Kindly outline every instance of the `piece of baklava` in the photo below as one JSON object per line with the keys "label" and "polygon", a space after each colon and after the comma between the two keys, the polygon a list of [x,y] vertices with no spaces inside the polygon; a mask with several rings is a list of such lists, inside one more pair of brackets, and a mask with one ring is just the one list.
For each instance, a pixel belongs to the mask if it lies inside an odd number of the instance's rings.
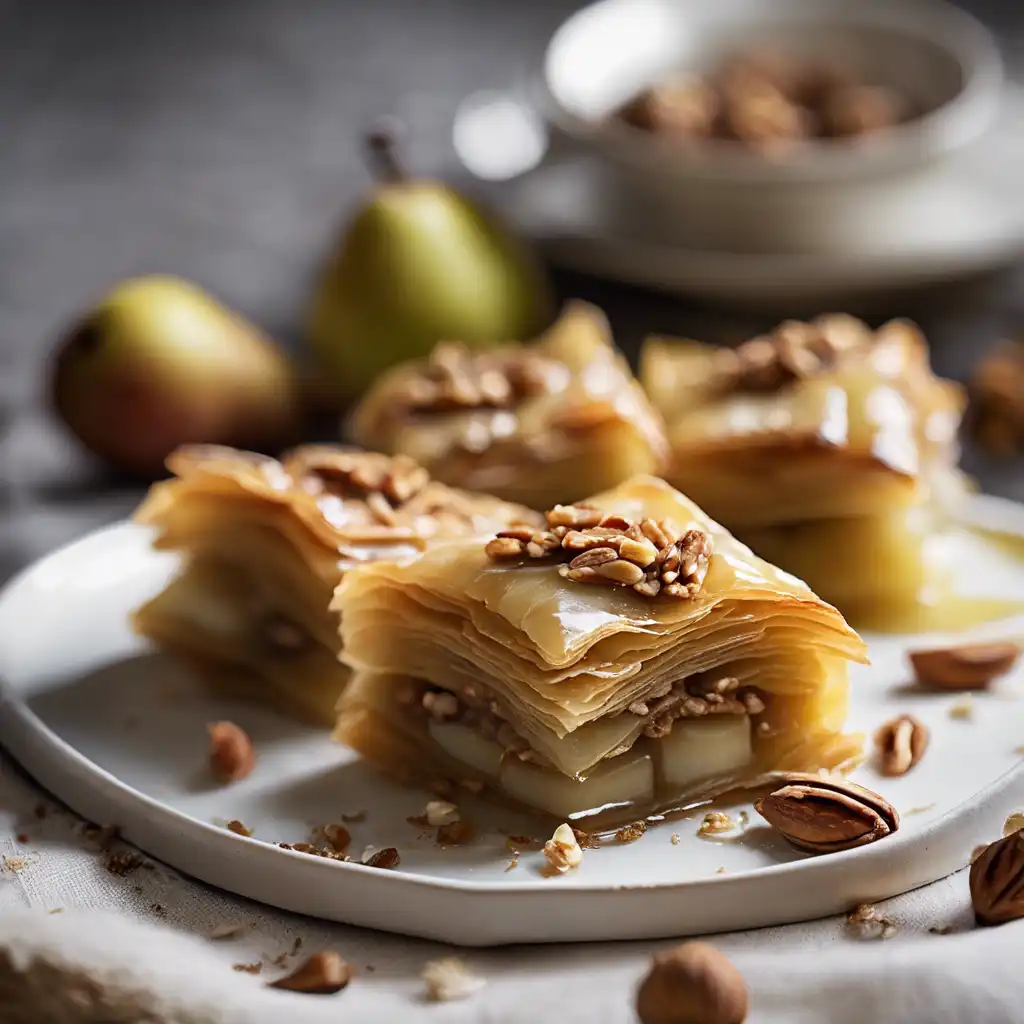
{"label": "piece of baklava", "polygon": [[654,403],[667,419],[672,458],[665,477],[765,557],[807,580],[814,590],[858,622],[899,626],[920,603],[935,600],[953,569],[943,534],[951,527],[944,512],[966,489],[957,467],[957,431],[965,402],[960,386],[932,374],[925,340],[913,324],[893,320],[876,331],[852,317],[834,314],[809,323],[788,321],[767,336],[753,339],[732,350],[691,342],[649,338],[641,355],[641,378]]}
{"label": "piece of baklava", "polygon": [[834,769],[857,757],[861,738],[842,733],[847,704],[847,662],[865,660],[865,646],[837,611],[816,597],[805,584],[760,559],[664,481],[643,475],[579,505],[553,507],[541,529],[527,526],[500,531],[490,542],[457,541],[404,565],[378,563],[347,574],[333,602],[341,614],[346,659],[356,671],[339,707],[336,736],[387,772],[412,783],[434,779],[488,790],[515,803],[562,818],[589,816],[596,826],[705,801],[731,789],[762,783],[778,771]]}
{"label": "piece of baklava", "polygon": [[474,352],[459,344],[440,344],[428,359],[400,365],[382,377],[364,398],[352,417],[352,436],[365,447],[412,456],[440,480],[466,489],[485,492],[541,509],[605,489],[635,474],[660,472],[668,452],[662,421],[613,344],[607,319],[597,308],[578,302],[570,304],[552,328],[531,345],[510,345]]}
{"label": "piece of baklava", "polygon": [[290,452],[280,460],[223,447],[195,446],[179,449],[167,461],[175,477],[155,485],[135,515],[136,521],[156,528],[155,547],[183,555],[182,572],[159,594],[134,614],[137,631],[196,663],[210,679],[243,687],[318,722],[333,723],[336,703],[350,673],[339,661],[339,616],[329,608],[334,590],[350,566],[380,559],[401,561],[417,556],[432,544],[463,536],[485,536],[510,523],[538,520],[535,513],[492,497],[461,492],[434,481],[412,459],[313,444]]}

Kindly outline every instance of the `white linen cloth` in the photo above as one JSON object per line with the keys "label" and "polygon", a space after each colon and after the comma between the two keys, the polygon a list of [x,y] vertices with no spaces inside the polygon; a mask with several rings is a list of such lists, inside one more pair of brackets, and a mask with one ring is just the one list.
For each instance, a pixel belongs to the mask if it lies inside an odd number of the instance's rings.
{"label": "white linen cloth", "polygon": [[[366,1024],[430,1021],[463,1024],[625,1024],[634,1020],[633,995],[652,953],[670,943],[629,943],[466,950],[322,922],[275,910],[209,888],[156,863],[118,877],[107,869],[105,856],[81,834],[81,821],[43,795],[0,753],[0,1024],[278,1024],[282,1022]],[[897,928],[889,939],[859,937],[842,918],[713,937],[745,976],[751,995],[750,1024],[912,1024],[1007,1024],[1024,1021],[1024,921],[993,929],[975,929],[964,872],[877,907]],[[265,988],[310,953],[322,949],[336,949],[358,972],[348,988],[332,997],[295,995]],[[463,1001],[435,1005],[425,1001],[419,973],[427,960],[456,955],[487,985]],[[241,934],[218,940],[209,937],[217,927],[244,924]],[[231,969],[236,965],[257,965],[258,975]]]}

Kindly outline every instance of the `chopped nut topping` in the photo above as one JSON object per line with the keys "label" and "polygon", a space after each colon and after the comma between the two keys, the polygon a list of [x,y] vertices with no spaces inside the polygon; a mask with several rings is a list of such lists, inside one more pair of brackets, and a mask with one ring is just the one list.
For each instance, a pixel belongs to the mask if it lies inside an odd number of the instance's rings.
{"label": "chopped nut topping", "polygon": [[650,970],[637,991],[636,1010],[641,1024],[742,1024],[748,1014],[748,994],[743,978],[732,963],[716,948],[705,942],[689,942],[655,955]]}
{"label": "chopped nut topping", "polygon": [[698,835],[704,837],[717,835],[737,829],[737,824],[728,814],[718,811],[712,811],[705,815],[698,829]]}
{"label": "chopped nut topping", "polygon": [[458,343],[442,343],[435,347],[420,375],[408,381],[405,393],[397,398],[399,405],[410,413],[422,415],[472,409],[508,409],[529,398],[556,390],[567,375],[564,365],[527,348],[511,347],[475,352]]}
{"label": "chopped nut topping", "polygon": [[283,464],[285,471],[295,479],[317,479],[332,492],[344,497],[364,498],[375,493],[387,500],[390,505],[402,505],[421,491],[429,482],[429,473],[414,460],[404,455],[388,456],[377,453],[330,446],[308,445],[296,449],[289,453]]}
{"label": "chopped nut topping", "polygon": [[962,645],[955,647],[915,651],[910,653],[909,658],[919,683],[930,688],[953,690],[973,690],[984,689],[994,679],[1011,671],[1019,659],[1022,649],[1015,643],[997,642]]}
{"label": "chopped nut topping", "polygon": [[328,995],[342,990],[348,985],[353,975],[352,967],[336,952],[327,951],[314,954],[291,974],[272,983],[267,987],[298,993]]}
{"label": "chopped nut topping", "polygon": [[548,529],[538,530],[531,526],[513,526],[498,533],[485,547],[486,556],[496,561],[546,559],[568,562],[558,567],[561,576],[575,582],[628,586],[645,596],[654,597],[660,593],[677,598],[691,598],[701,590],[712,553],[712,538],[701,530],[691,529],[681,535],[670,524],[645,520],[635,523],[614,514],[603,514],[586,506],[557,506],[546,514]]}
{"label": "chopped nut topping", "polygon": [[227,830],[244,837],[248,837],[252,836],[252,831],[240,821],[236,819],[228,822],[225,826]]}
{"label": "chopped nut topping", "polygon": [[208,724],[210,744],[210,768],[215,777],[222,782],[233,782],[246,778],[255,766],[255,756],[252,743],[247,733],[234,723],[227,721]]}
{"label": "chopped nut topping", "polygon": [[572,829],[568,824],[563,823],[557,827],[550,840],[545,843],[543,850],[545,856],[553,872],[562,873],[577,868],[582,861],[583,853]]}
{"label": "chopped nut topping", "polygon": [[928,746],[929,734],[927,727],[914,716],[905,714],[896,717],[879,728],[874,737],[882,773],[888,776],[901,776],[905,774],[921,760]]}
{"label": "chopped nut topping", "polygon": [[691,678],[682,680],[657,697],[649,696],[644,701],[636,701],[627,708],[628,712],[648,719],[643,734],[656,740],[670,734],[676,720],[711,715],[731,714],[756,716],[765,710],[764,702],[754,690],[739,688],[739,680],[733,677],[725,677],[712,681]]}
{"label": "chopped nut topping", "polygon": [[648,827],[646,821],[637,821],[619,829],[615,834],[616,840],[621,843],[628,843],[636,841],[646,833]]}
{"label": "chopped nut topping", "polygon": [[421,973],[421,977],[425,984],[427,998],[432,1001],[446,1002],[466,998],[478,991],[486,984],[483,979],[473,974],[459,958],[445,958],[426,963]]}

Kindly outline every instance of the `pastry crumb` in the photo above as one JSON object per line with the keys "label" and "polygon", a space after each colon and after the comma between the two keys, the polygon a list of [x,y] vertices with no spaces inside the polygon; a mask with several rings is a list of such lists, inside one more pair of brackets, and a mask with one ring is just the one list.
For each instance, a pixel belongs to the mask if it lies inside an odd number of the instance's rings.
{"label": "pastry crumb", "polygon": [[27,868],[32,864],[32,859],[25,857],[14,857],[4,856],[2,861],[4,869],[12,873],[17,873]]}
{"label": "pastry crumb", "polygon": [[256,975],[261,973],[263,965],[260,961],[255,963],[237,963],[232,965],[233,971]]}
{"label": "pastry crumb", "polygon": [[46,912],[50,915],[54,915],[63,912],[64,908],[60,907],[56,908],[52,908]]}
{"label": "pastry crumb", "polygon": [[947,712],[949,717],[956,720],[969,720],[973,718],[974,712],[974,700],[969,696],[965,696],[950,705]]}
{"label": "pastry crumb", "polygon": [[519,851],[512,850],[512,856],[508,864],[504,870],[505,874],[517,868],[519,863]]}
{"label": "pastry crumb", "polygon": [[438,827],[452,824],[460,821],[460,813],[456,804],[442,800],[431,800],[426,805],[423,816],[430,827]]}
{"label": "pastry crumb", "polygon": [[253,833],[247,826],[237,819],[234,819],[226,823],[226,829],[234,834],[245,837],[251,837]]}
{"label": "pastry crumb", "polygon": [[933,809],[937,805],[934,802],[929,804],[913,807],[902,813],[904,816],[908,816],[927,812]]}
{"label": "pastry crumb", "polygon": [[679,833],[671,833],[670,840],[673,845],[679,845],[681,841],[681,837]]}
{"label": "pastry crumb", "polygon": [[123,877],[139,869],[152,870],[153,865],[145,860],[140,854],[130,850],[109,853],[105,861],[106,870],[116,876]]}
{"label": "pastry crumb", "polygon": [[558,873],[564,873],[578,867],[582,861],[583,852],[572,829],[566,822],[556,828],[551,839],[546,842],[543,849],[544,854],[553,872]]}
{"label": "pastry crumb", "polygon": [[428,962],[422,970],[421,976],[426,988],[426,998],[431,1001],[444,1002],[467,998],[483,988],[486,983],[484,979],[472,973],[460,959],[452,957]]}
{"label": "pastry crumb", "polygon": [[859,939],[877,939],[886,940],[895,935],[898,929],[894,923],[880,914],[875,906],[870,904],[861,904],[848,913],[846,917],[847,929]]}
{"label": "pastry crumb", "polygon": [[726,869],[724,866],[720,866],[720,867],[716,869],[716,874],[724,874],[726,873]]}
{"label": "pastry crumb", "polygon": [[1004,838],[1018,831],[1024,830],[1024,811],[1020,811],[1012,813],[1008,816],[1004,824],[1003,831]]}

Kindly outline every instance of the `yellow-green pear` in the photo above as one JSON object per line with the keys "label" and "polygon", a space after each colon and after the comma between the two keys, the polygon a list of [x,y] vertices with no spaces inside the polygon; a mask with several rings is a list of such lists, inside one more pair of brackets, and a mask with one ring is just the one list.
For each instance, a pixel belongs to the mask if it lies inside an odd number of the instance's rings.
{"label": "yellow-green pear", "polygon": [[145,477],[160,474],[165,456],[180,444],[194,442],[216,443],[261,449],[285,443],[295,434],[298,417],[297,390],[289,359],[273,342],[239,314],[225,307],[195,284],[170,276],[147,276],[120,283],[75,325],[57,350],[52,367],[52,398],[56,411],[87,448],[116,467]]}
{"label": "yellow-green pear", "polygon": [[328,262],[314,299],[309,330],[314,358],[341,395],[358,396],[382,371],[399,362],[426,355],[438,341],[455,340],[474,347],[532,338],[550,320],[551,306],[547,278],[534,255],[487,212],[452,188],[440,182],[408,179],[397,164],[390,132],[377,130],[368,137],[368,150],[378,181],[368,201],[357,213]]}

